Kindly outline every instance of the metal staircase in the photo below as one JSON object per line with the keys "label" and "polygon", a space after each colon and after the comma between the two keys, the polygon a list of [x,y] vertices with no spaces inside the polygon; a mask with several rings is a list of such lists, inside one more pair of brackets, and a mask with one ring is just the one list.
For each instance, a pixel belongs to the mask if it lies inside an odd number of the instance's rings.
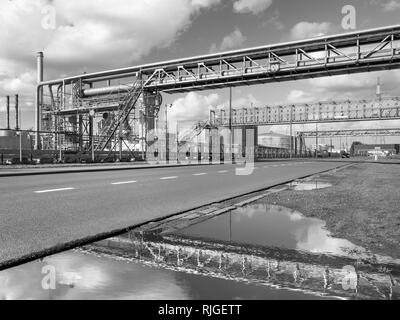
{"label": "metal staircase", "polygon": [[203,130],[207,129],[212,128],[212,126],[209,121],[199,121],[192,126],[180,140],[178,144],[179,148],[183,147],[187,143],[192,141],[203,132]]}
{"label": "metal staircase", "polygon": [[[116,132],[122,123],[123,123],[127,120],[130,114],[135,107],[137,102],[143,91],[142,85],[141,81],[137,81],[134,85],[128,92],[128,93],[120,104],[117,113],[110,123],[98,137],[94,137],[93,145],[94,151],[104,151],[107,147],[112,141],[114,137]],[[92,146],[90,146],[88,151],[92,151]],[[109,149],[112,150],[113,146]]]}

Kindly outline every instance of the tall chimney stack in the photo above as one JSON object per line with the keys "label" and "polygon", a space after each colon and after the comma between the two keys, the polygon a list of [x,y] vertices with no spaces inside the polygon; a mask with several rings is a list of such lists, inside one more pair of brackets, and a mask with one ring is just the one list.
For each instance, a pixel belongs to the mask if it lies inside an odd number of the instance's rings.
{"label": "tall chimney stack", "polygon": [[381,101],[382,97],[381,86],[381,81],[380,77],[378,77],[377,84],[377,91],[376,95],[378,100]]}
{"label": "tall chimney stack", "polygon": [[10,130],[10,96],[7,96],[7,103],[6,110],[7,126],[7,130]]}
{"label": "tall chimney stack", "polygon": [[19,97],[17,93],[15,96],[15,108],[16,116],[15,114],[16,124],[15,129],[17,130],[21,129],[19,127]]}
{"label": "tall chimney stack", "polygon": [[43,81],[43,64],[44,56],[43,52],[38,52],[37,55],[37,82],[39,83]]}
{"label": "tall chimney stack", "polygon": [[[35,150],[40,150],[40,141],[41,119],[41,105],[43,101],[43,89],[41,89],[37,91],[35,110],[35,132],[36,130],[35,139]],[[43,64],[44,56],[43,52],[38,52],[37,55],[37,80],[38,84],[42,82],[43,80]]]}

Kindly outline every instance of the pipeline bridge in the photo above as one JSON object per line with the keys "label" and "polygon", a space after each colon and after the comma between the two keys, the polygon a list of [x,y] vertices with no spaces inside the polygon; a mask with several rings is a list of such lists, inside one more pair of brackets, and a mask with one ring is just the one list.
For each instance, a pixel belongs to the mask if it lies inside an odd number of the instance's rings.
{"label": "pipeline bridge", "polygon": [[[345,74],[396,69],[400,67],[400,25],[388,27],[265,46],[143,65],[94,73],[78,75],[50,81],[43,81],[43,53],[38,54],[38,84],[36,96],[35,149],[74,148],[85,151],[96,151],[113,150],[124,143],[128,147],[140,142],[144,145],[151,144],[146,139],[146,133],[157,128],[157,121],[162,101],[162,93],[175,93],[296,80]],[[309,119],[310,110],[304,109],[302,121],[321,121],[320,118]],[[390,117],[399,117],[398,110],[390,110]],[[49,131],[54,133],[43,137],[40,131]],[[386,111],[378,115],[380,119],[386,116]],[[377,118],[372,110],[371,118]]]}
{"label": "pipeline bridge", "polygon": [[260,108],[244,108],[232,110],[232,121],[231,124],[228,110],[219,110],[219,114],[212,117],[214,125],[227,127],[231,125],[234,127],[251,126],[274,125],[304,124],[313,123],[355,122],[366,121],[372,121],[393,120],[400,119],[400,98],[395,97],[393,98],[383,98],[379,100],[364,100],[354,101],[350,100],[338,101],[331,101],[311,103],[285,105],[267,106]]}
{"label": "pipeline bridge", "polygon": [[373,137],[377,136],[384,137],[394,136],[399,137],[400,135],[400,129],[357,129],[353,130],[349,129],[347,130],[333,130],[313,131],[303,132],[301,133],[304,138],[313,138],[318,137],[322,138],[337,137],[362,137],[369,136]]}

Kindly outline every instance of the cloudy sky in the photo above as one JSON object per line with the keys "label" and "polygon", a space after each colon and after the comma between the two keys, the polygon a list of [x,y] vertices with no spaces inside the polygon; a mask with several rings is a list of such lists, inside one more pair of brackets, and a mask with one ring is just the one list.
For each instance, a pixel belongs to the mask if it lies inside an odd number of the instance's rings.
{"label": "cloudy sky", "polygon": [[[18,93],[21,98],[23,113],[23,127],[33,127],[33,101],[36,76],[35,67],[35,55],[37,51],[45,51],[45,80],[64,76],[103,70],[240,48],[264,45],[284,41],[345,32],[341,26],[343,5],[353,5],[356,9],[358,30],[397,24],[400,11],[400,0],[238,0],[133,0],[0,0],[0,127],[5,127],[4,96]],[[241,106],[304,102],[334,99],[374,98],[377,75],[382,77],[384,93],[388,95],[397,95],[400,72],[392,71],[265,85],[234,89],[234,107]],[[228,93],[226,89],[163,97],[168,102],[174,103],[173,116],[180,119],[195,119],[207,117],[209,108],[227,104]],[[54,7],[55,19],[48,19],[47,14],[52,12]]]}

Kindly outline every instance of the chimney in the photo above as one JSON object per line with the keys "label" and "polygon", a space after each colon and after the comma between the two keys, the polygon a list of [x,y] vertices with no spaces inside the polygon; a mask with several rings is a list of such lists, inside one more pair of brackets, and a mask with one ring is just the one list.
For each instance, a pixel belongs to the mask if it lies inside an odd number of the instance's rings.
{"label": "chimney", "polygon": [[[36,130],[35,137],[35,150],[40,150],[40,141],[41,119],[41,105],[43,101],[43,89],[39,89],[37,93],[35,107],[35,132]],[[38,52],[37,55],[37,80],[38,84],[42,82],[43,80],[43,64],[44,56],[43,52]]]}
{"label": "chimney", "polygon": [[37,82],[39,83],[43,81],[43,64],[44,56],[43,52],[38,52],[37,55]]}
{"label": "chimney", "polygon": [[16,125],[15,129],[17,130],[21,129],[19,127],[19,97],[18,95],[19,94],[15,95],[15,108],[16,116],[15,114],[16,120]]}
{"label": "chimney", "polygon": [[382,97],[381,86],[381,81],[380,77],[378,77],[377,86],[377,90],[376,95],[378,100],[381,101]]}
{"label": "chimney", "polygon": [[7,96],[7,105],[6,110],[7,126],[7,130],[10,130],[10,96]]}

